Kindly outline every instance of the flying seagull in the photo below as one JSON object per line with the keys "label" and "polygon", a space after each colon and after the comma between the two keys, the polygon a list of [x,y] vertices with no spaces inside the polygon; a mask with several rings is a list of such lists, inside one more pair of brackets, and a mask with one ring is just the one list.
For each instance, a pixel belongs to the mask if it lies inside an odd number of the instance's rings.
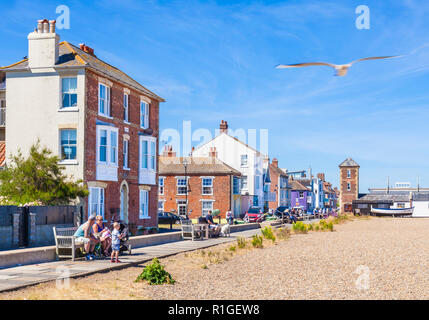
{"label": "flying seagull", "polygon": [[313,66],[328,66],[333,67],[336,71],[336,76],[344,76],[346,75],[348,70],[352,65],[354,63],[361,61],[370,60],[383,59],[399,57],[400,56],[383,56],[379,57],[371,57],[355,60],[347,64],[339,65],[329,63],[321,62],[317,62],[303,63],[284,65],[280,65],[276,66],[277,69],[290,68],[302,67]]}

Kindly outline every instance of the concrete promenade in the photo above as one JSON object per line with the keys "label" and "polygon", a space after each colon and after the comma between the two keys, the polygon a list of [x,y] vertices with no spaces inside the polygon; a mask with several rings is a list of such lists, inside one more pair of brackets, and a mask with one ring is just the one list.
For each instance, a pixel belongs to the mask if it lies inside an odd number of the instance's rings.
{"label": "concrete promenade", "polygon": [[132,250],[132,255],[124,255],[120,257],[121,263],[111,263],[110,259],[89,261],[83,260],[72,261],[68,260],[55,261],[0,269],[0,292],[4,291],[13,290],[49,281],[53,281],[67,277],[74,278],[85,276],[100,272],[107,272],[115,269],[119,269],[147,262],[156,257],[161,258],[180,253],[209,247],[224,243],[236,241],[236,237],[250,237],[256,234],[260,234],[260,228],[256,229],[232,232],[231,237],[210,239],[194,241],[187,240],[147,246],[138,248]]}

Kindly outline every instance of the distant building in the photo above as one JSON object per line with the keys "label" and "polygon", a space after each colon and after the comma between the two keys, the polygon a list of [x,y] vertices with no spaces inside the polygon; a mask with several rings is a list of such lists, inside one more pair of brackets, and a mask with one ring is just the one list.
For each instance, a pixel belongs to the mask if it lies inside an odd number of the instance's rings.
{"label": "distant building", "polygon": [[275,210],[280,206],[284,206],[290,208],[290,189],[288,181],[288,176],[285,171],[279,168],[278,163],[278,159],[274,158],[269,166],[269,170],[271,179],[270,191],[274,198],[269,201],[269,209]]}
{"label": "distant building", "polygon": [[263,154],[254,148],[236,138],[228,134],[228,123],[223,120],[220,124],[220,134],[208,142],[197,148],[191,154],[197,157],[208,157],[210,153],[216,150],[217,158],[229,166],[241,172],[241,193],[242,197],[241,212],[246,212],[251,205],[263,209],[265,205],[265,199],[264,186],[267,182],[265,178],[268,156]]}
{"label": "distant building", "polygon": [[311,190],[307,187],[303,185],[301,181],[290,179],[289,182],[290,187],[291,191],[291,207],[294,208],[300,208],[304,210],[304,211],[311,210]]}
{"label": "distant building", "polygon": [[187,157],[188,162],[185,174],[184,157],[176,157],[175,153],[170,146],[166,146],[163,155],[159,157],[159,187],[158,212],[172,212],[177,214],[184,215],[190,211],[189,218],[195,218],[205,216],[210,210],[219,209],[221,213],[221,217],[225,218],[226,211],[231,211],[235,217],[239,217],[241,212],[241,197],[240,182],[241,172],[229,166],[216,158],[215,153],[207,157]]}
{"label": "distant building", "polygon": [[358,200],[359,188],[359,170],[360,166],[351,158],[347,158],[346,160],[342,162],[339,166],[340,172],[340,207],[343,212],[352,212],[353,208],[353,200]]}

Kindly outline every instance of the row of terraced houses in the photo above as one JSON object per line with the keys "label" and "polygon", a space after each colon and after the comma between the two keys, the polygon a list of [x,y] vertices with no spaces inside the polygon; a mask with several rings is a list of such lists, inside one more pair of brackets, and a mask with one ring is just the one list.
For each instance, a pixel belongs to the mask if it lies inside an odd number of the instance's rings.
{"label": "row of terraced houses", "polygon": [[[278,162],[229,134],[227,121],[221,121],[219,135],[193,151],[189,158],[177,157],[171,147],[167,145],[159,157],[159,108],[164,99],[148,89],[117,68],[97,58],[95,50],[83,44],[77,46],[61,40],[55,29],[55,20],[44,20],[37,21],[37,28],[28,35],[28,56],[12,65],[0,68],[0,165],[7,163],[7,155],[16,154],[20,148],[25,155],[37,140],[59,155],[67,173],[87,184],[90,194],[78,203],[85,215],[99,214],[108,220],[114,215],[129,224],[132,233],[143,227],[157,227],[158,211],[176,212],[182,214],[192,210],[191,216],[201,216],[214,209],[220,209],[222,215],[231,210],[236,217],[242,215],[251,205],[269,210],[280,206],[312,208],[332,207],[336,205],[337,192],[322,176],[314,177],[308,172],[301,179],[289,175],[288,171],[280,168]],[[189,162],[185,170],[184,162]]]}

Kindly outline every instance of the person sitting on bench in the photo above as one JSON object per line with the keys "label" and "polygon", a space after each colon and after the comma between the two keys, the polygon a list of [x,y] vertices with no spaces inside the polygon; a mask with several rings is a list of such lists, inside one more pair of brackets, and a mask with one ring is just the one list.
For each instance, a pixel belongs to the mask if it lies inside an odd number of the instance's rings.
{"label": "person sitting on bench", "polygon": [[216,237],[217,236],[219,236],[221,230],[221,226],[218,226],[220,225],[214,223],[212,215],[212,211],[209,211],[205,218],[206,218],[206,220],[209,225],[209,230],[210,230],[212,235]]}

